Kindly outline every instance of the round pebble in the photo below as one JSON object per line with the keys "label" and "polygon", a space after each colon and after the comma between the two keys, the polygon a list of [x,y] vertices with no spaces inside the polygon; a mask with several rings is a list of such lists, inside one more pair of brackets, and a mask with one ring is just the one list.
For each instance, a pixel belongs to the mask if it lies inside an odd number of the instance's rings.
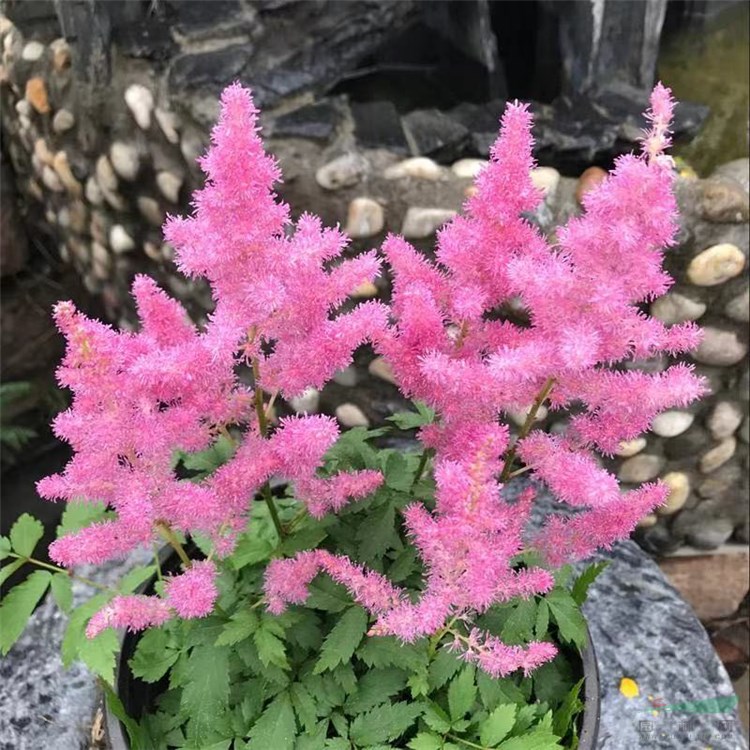
{"label": "round pebble", "polygon": [[579,177],[575,193],[575,197],[579,204],[583,202],[585,194],[594,188],[607,178],[608,174],[605,170],[597,166],[592,166],[585,170]]}
{"label": "round pebble", "polygon": [[699,286],[713,286],[721,284],[741,274],[746,264],[746,257],[736,245],[728,243],[721,243],[708,248],[692,259],[687,270],[687,276],[690,282]]}
{"label": "round pebble", "polygon": [[364,157],[357,153],[351,152],[338,157],[317,170],[315,176],[317,183],[326,190],[335,190],[357,184],[369,172],[369,163]]}
{"label": "round pebble", "polygon": [[126,90],[124,96],[125,101],[135,120],[139,127],[144,130],[149,130],[151,123],[151,117],[154,106],[154,98],[152,92],[147,87],[140,84],[132,84]]}
{"label": "round pebble", "polygon": [[169,143],[175,144],[179,143],[179,136],[178,129],[180,122],[179,118],[177,114],[157,107],[154,112],[155,118],[162,132]]}
{"label": "round pebble", "polygon": [[657,514],[662,515],[672,515],[681,509],[685,504],[690,494],[691,485],[688,475],[683,472],[670,472],[661,477],[661,481],[669,487],[669,493],[664,504],[657,509]]}
{"label": "round pebble", "polygon": [[44,53],[45,47],[43,44],[37,41],[29,41],[23,48],[21,57],[25,61],[30,62],[34,62],[40,59]]}
{"label": "round pebble", "polygon": [[179,199],[179,193],[183,183],[183,178],[168,171],[161,171],[156,176],[156,180],[157,186],[164,197],[172,203],[177,203]]}
{"label": "round pebble", "polygon": [[675,292],[672,292],[661,297],[653,302],[650,309],[651,315],[666,324],[671,325],[696,320],[703,316],[707,309],[707,305]]}
{"label": "round pebble", "polygon": [[647,445],[647,440],[641,436],[632,440],[624,441],[620,443],[617,455],[624,458],[629,458],[641,452]]}
{"label": "round pebble", "polygon": [[530,174],[532,183],[537,189],[541,190],[546,198],[552,198],[556,194],[561,178],[560,172],[552,167],[538,167],[530,171]]}
{"label": "round pebble", "polygon": [[668,438],[675,437],[685,432],[692,424],[694,420],[694,415],[688,412],[675,410],[666,411],[654,418],[651,429],[654,433],[662,437]]}
{"label": "round pebble", "polygon": [[110,245],[115,253],[119,254],[129,252],[135,248],[135,242],[122,225],[116,224],[110,229],[109,239]]}
{"label": "round pebble", "polygon": [[376,297],[378,295],[379,291],[376,285],[370,281],[365,281],[357,286],[352,292],[351,297],[358,299],[368,299]]}
{"label": "round pebble", "polygon": [[351,201],[349,205],[345,232],[352,238],[368,238],[379,234],[385,226],[385,216],[383,208],[377,201],[367,197],[358,197]]}
{"label": "round pebble", "polygon": [[431,181],[441,180],[444,176],[444,172],[443,168],[431,159],[424,157],[415,157],[406,159],[385,169],[383,175],[387,180],[399,179],[410,177],[416,179]]}
{"label": "round pebble", "polygon": [[456,177],[463,179],[475,179],[479,174],[487,165],[488,161],[479,159],[469,158],[459,160],[452,164],[451,171]]}
{"label": "round pebble", "polygon": [[701,472],[707,474],[712,472],[719,468],[733,457],[736,450],[737,442],[734,437],[729,437],[720,442],[719,444],[702,455],[699,462],[699,467]]}
{"label": "round pebble", "polygon": [[333,379],[335,383],[345,387],[352,387],[356,386],[358,379],[356,368],[352,365],[350,365],[334,374]]}
{"label": "round pebble", "polygon": [[75,123],[75,117],[68,109],[59,109],[53,117],[52,124],[53,129],[56,133],[61,134],[68,131],[74,127]]}
{"label": "round pebble", "polygon": [[724,309],[725,314],[731,319],[737,322],[745,323],[750,322],[750,290],[745,289],[745,292],[735,297],[728,302]]}
{"label": "round pebble", "polygon": [[743,421],[743,411],[738,404],[727,401],[721,401],[715,407],[708,419],[707,425],[713,437],[720,440],[729,437],[734,434]]}
{"label": "round pebble", "polygon": [[112,144],[109,153],[112,165],[116,173],[125,180],[134,181],[138,174],[140,167],[140,158],[137,148],[133,145],[117,141]]}
{"label": "round pebble", "polygon": [[383,357],[376,357],[368,364],[368,372],[372,375],[392,384],[396,384],[396,378],[389,363]]}
{"label": "round pebble", "polygon": [[748,350],[747,344],[743,342],[735,331],[724,330],[708,326],[703,328],[703,338],[697,349],[692,354],[693,358],[699,362],[704,364],[720,366],[729,366],[734,365],[744,360]]}
{"label": "round pebble", "polygon": [[356,405],[348,402],[338,406],[335,411],[335,415],[338,421],[345,427],[358,427],[356,426],[368,427],[370,423],[368,419],[361,409]]}
{"label": "round pebble", "polygon": [[320,400],[320,393],[316,388],[309,387],[299,395],[290,399],[289,404],[294,411],[299,414],[313,414],[317,412]]}
{"label": "round pebble", "polygon": [[638,484],[649,481],[658,476],[664,464],[664,460],[659,456],[648,454],[639,454],[624,461],[621,465],[618,473],[618,477],[621,481],[632,484]]}
{"label": "round pebble", "polygon": [[440,208],[409,207],[403,221],[401,233],[406,239],[423,239],[431,236],[444,224],[456,216],[457,212],[453,210]]}

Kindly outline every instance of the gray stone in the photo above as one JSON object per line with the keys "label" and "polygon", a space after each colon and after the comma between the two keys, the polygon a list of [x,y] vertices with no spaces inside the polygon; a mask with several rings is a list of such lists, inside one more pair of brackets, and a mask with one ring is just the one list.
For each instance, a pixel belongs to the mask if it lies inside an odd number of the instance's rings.
{"label": "gray stone", "polygon": [[63,192],[65,188],[56,172],[50,166],[44,165],[42,172],[42,181],[45,187],[54,192]]}
{"label": "gray stone", "polygon": [[689,412],[676,410],[668,410],[658,415],[653,420],[651,429],[656,434],[662,437],[669,438],[675,437],[685,432],[693,423],[694,419],[694,415]]}
{"label": "gray stone", "polygon": [[715,407],[707,421],[707,425],[713,437],[719,440],[733,435],[742,422],[743,416],[743,411],[737,403],[726,401],[720,401]]}
{"label": "gray stone", "polygon": [[73,128],[75,124],[75,117],[68,109],[60,109],[55,114],[52,120],[52,126],[54,131],[59,134],[66,132]]}
{"label": "gray stone", "polygon": [[157,107],[154,112],[155,118],[162,132],[169,143],[175,144],[179,144],[179,134],[178,130],[180,125],[180,118],[176,113]]}
{"label": "gray stone", "polygon": [[732,299],[725,305],[724,312],[730,318],[738,322],[745,323],[750,322],[750,290],[746,289],[745,291]]}
{"label": "gray stone", "polygon": [[703,330],[703,339],[697,349],[692,356],[699,362],[710,365],[723,366],[735,365],[744,359],[748,350],[747,344],[743,342],[735,331],[724,330],[707,325]]}
{"label": "gray stone", "polygon": [[140,84],[132,84],[126,90],[124,96],[125,101],[135,120],[139,127],[144,130],[149,130],[151,123],[151,118],[154,106],[154,98],[152,92],[147,87]]}
{"label": "gray stone", "polygon": [[664,458],[651,454],[640,454],[625,460],[621,465],[618,474],[618,478],[624,482],[634,484],[639,484],[653,479],[658,476],[664,464]]}
{"label": "gray stone", "polygon": [[184,180],[181,176],[165,171],[161,171],[156,176],[156,180],[157,186],[164,197],[172,203],[178,203],[179,199],[179,193]]}
{"label": "gray stone", "polygon": [[155,199],[147,196],[139,196],[137,199],[137,207],[142,216],[154,227],[161,227],[164,221],[165,213]]}
{"label": "gray stone", "polygon": [[134,145],[116,141],[111,145],[109,154],[114,171],[122,178],[129,181],[134,181],[138,175],[140,168],[140,156],[138,150]]}
{"label": "gray stone", "polygon": [[708,221],[720,223],[730,222],[739,223],[748,221],[750,210],[747,191],[736,180],[725,177],[714,177],[700,182],[700,195],[698,205],[701,216]]}
{"label": "gray stone", "polygon": [[409,207],[404,218],[401,230],[401,234],[408,239],[424,239],[431,236],[444,224],[453,218],[458,213],[454,210],[439,208]]}
{"label": "gray stone", "polygon": [[716,549],[729,540],[733,534],[735,525],[731,520],[724,518],[713,518],[701,515],[696,518],[694,523],[684,527],[686,540],[691,545],[699,549],[708,550]]}
{"label": "gray stone", "polygon": [[707,474],[714,471],[731,459],[736,450],[737,442],[733,436],[725,439],[702,455],[699,462],[699,467],[701,472]]}
{"label": "gray stone", "polygon": [[746,444],[750,443],[750,419],[746,416],[742,424],[738,434],[741,440]]}
{"label": "gray stone", "polygon": [[701,481],[697,487],[697,492],[700,497],[709,500],[715,500],[720,499],[739,486],[743,478],[743,472],[737,461],[732,461],[726,463]]}
{"label": "gray stone", "polygon": [[85,187],[85,198],[91,203],[96,206],[101,206],[104,202],[104,195],[95,177],[92,176],[87,179]]}
{"label": "gray stone", "polygon": [[368,364],[368,372],[374,376],[392,384],[396,384],[396,380],[392,370],[388,362],[382,357],[376,357]]}
{"label": "gray stone", "polygon": [[676,292],[671,292],[661,297],[652,303],[650,309],[651,315],[668,325],[697,320],[706,312],[707,305],[702,302],[696,301]]}
{"label": "gray stone", "polygon": [[111,163],[106,155],[102,155],[97,159],[96,166],[96,177],[99,185],[102,189],[106,189],[113,191],[117,189],[118,185],[118,180]]}
{"label": "gray stone", "polygon": [[746,192],[750,192],[750,160],[746,157],[733,160],[717,167],[714,171],[711,177],[729,178],[741,185]]}
{"label": "gray stone", "polygon": [[345,368],[337,372],[333,377],[334,382],[345,387],[352,387],[356,386],[358,379],[356,368],[352,365],[350,365]]}
{"label": "gray stone", "polygon": [[340,156],[321,167],[316,172],[315,177],[318,184],[325,189],[331,191],[355,185],[369,172],[370,166],[368,161],[360,153],[350,152]]}
{"label": "gray stone", "polygon": [[289,400],[289,404],[294,411],[299,414],[315,414],[318,410],[320,399],[320,393],[317,389],[309,387],[303,393]]}

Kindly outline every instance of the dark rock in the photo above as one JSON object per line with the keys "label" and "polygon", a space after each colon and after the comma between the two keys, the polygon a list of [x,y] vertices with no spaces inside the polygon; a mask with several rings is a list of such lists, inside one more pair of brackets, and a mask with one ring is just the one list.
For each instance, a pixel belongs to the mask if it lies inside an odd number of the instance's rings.
{"label": "dark rock", "polygon": [[200,29],[215,26],[220,22],[225,22],[230,19],[238,17],[242,10],[241,3],[237,0],[191,0],[187,3],[176,0],[167,0],[166,5],[170,8],[176,28],[188,33]]}
{"label": "dark rock", "polygon": [[681,546],[683,540],[677,535],[673,534],[665,523],[660,523],[648,529],[637,531],[635,536],[636,540],[643,549],[652,554],[657,555],[662,555],[667,554],[677,549]]}
{"label": "dark rock", "polygon": [[341,114],[333,103],[326,101],[305,106],[280,116],[273,121],[270,133],[272,137],[296,137],[322,141],[328,141],[334,133],[341,119]]}
{"label": "dark rock", "polygon": [[459,122],[437,109],[427,109],[423,110],[415,110],[402,118],[405,134],[414,155],[429,156],[439,161],[448,162],[454,161],[464,154],[469,141],[469,130]]}
{"label": "dark rock", "polygon": [[716,549],[730,539],[734,531],[735,524],[731,520],[724,518],[710,518],[701,514],[689,525],[685,527],[686,541],[698,549],[709,550]]}
{"label": "dark rock", "polygon": [[739,465],[735,463],[727,463],[722,466],[713,472],[698,485],[697,491],[700,496],[705,499],[717,499],[722,498],[731,491],[738,492],[743,476],[743,472]]}
{"label": "dark rock", "polygon": [[664,441],[664,453],[669,458],[675,460],[691,457],[702,451],[713,442],[713,439],[707,430],[699,425],[694,424],[688,431],[680,435]]}
{"label": "dark rock", "polygon": [[169,85],[175,92],[192,89],[208,84],[222,85],[228,83],[239,74],[247,63],[252,53],[253,47],[249,43],[229,46],[223,49],[201,53],[183,55],[174,61],[169,72]]}
{"label": "dark rock", "polygon": [[374,101],[372,102],[356,102],[351,104],[351,110],[355,125],[356,136],[360,146],[367,148],[385,148],[400,153],[405,153],[409,151],[400,117],[393,103],[389,101]]}
{"label": "dark rock", "polygon": [[714,177],[701,182],[700,193],[698,207],[701,217],[709,221],[719,223],[730,222],[734,223],[747,222],[750,214],[750,207],[747,192],[741,184],[733,179],[725,177]]}
{"label": "dark rock", "polygon": [[28,254],[28,242],[25,230],[20,218],[14,174],[9,164],[4,157],[0,163],[0,199],[1,203],[0,218],[0,276],[5,277],[18,273],[25,265]]}

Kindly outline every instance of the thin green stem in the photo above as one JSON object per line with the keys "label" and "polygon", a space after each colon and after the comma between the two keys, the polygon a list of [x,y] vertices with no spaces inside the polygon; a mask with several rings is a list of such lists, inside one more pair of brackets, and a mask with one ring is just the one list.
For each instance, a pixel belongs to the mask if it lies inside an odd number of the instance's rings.
{"label": "thin green stem", "polygon": [[163,581],[163,577],[160,559],[159,558],[158,550],[156,544],[152,544],[152,551],[155,565],[156,569],[157,578],[160,582]]}
{"label": "thin green stem", "polygon": [[454,741],[459,742],[468,747],[474,748],[477,750],[489,750],[486,746],[475,743],[461,738],[457,736],[450,733],[448,733],[444,736]]}
{"label": "thin green stem", "polygon": [[164,538],[175,551],[183,564],[186,568],[190,568],[192,566],[192,562],[185,551],[184,548],[169,524],[163,521],[158,521],[155,525]]}
{"label": "thin green stem", "polygon": [[523,425],[516,440],[513,445],[506,454],[503,470],[500,476],[500,482],[504,483],[511,477],[512,467],[516,456],[518,443],[528,435],[536,419],[537,414],[543,403],[549,395],[555,383],[555,379],[550,377],[545,383],[535,400],[527,415]]}
{"label": "thin green stem", "polygon": [[449,632],[454,633],[452,629],[458,618],[459,617],[453,617],[445,626],[431,637],[428,646],[428,655],[430,660],[433,658],[442,639]]}
{"label": "thin green stem", "polygon": [[425,449],[421,455],[410,490],[412,493],[422,477],[428,461],[432,454],[432,449]]}
{"label": "thin green stem", "polygon": [[58,573],[63,573],[76,580],[85,584],[103,591],[112,591],[111,587],[98,583],[90,579],[75,574],[64,568],[50,564],[35,558],[27,557],[10,552],[8,556],[16,558],[45,569]]}
{"label": "thin green stem", "polygon": [[[258,358],[252,359],[252,369],[255,386],[254,387],[254,399],[259,431],[262,437],[266,437],[268,432],[268,422],[266,412],[263,401],[263,392],[260,386],[260,370]],[[261,489],[261,493],[270,513],[272,520],[280,539],[284,539],[285,533],[279,517],[277,509],[272,496],[269,482],[267,480]]]}

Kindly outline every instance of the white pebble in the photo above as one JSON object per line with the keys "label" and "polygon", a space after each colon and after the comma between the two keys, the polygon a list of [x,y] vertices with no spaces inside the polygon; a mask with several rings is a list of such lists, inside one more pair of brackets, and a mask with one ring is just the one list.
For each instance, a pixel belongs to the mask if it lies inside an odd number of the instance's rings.
{"label": "white pebble", "polygon": [[183,178],[168,171],[161,171],[156,176],[156,180],[157,186],[164,197],[172,203],[177,203],[179,199],[179,192],[183,183]]}
{"label": "white pebble", "polygon": [[383,207],[376,201],[367,197],[359,197],[352,200],[349,205],[345,232],[352,238],[367,238],[378,234],[384,229],[385,219]]}
{"label": "white pebble", "polygon": [[317,412],[320,400],[320,393],[316,388],[308,387],[299,395],[290,399],[289,404],[294,411],[299,414],[312,414]]}
{"label": "white pebble", "polygon": [[352,403],[345,403],[338,406],[335,411],[335,415],[338,421],[345,427],[358,427],[356,426],[368,427],[370,423],[367,417],[359,407]]}
{"label": "white pebble", "polygon": [[479,159],[465,158],[467,159],[461,159],[452,164],[451,169],[452,173],[457,177],[463,179],[475,179],[481,171],[487,166],[488,161]]}
{"label": "white pebble", "polygon": [[383,175],[387,180],[399,179],[407,177],[424,180],[433,181],[441,180],[444,175],[444,170],[434,161],[426,157],[414,157],[402,161],[389,167],[384,171]]}
{"label": "white pebble", "polygon": [[147,87],[140,84],[132,84],[125,92],[124,99],[134,118],[139,127],[144,130],[148,130],[151,124],[151,116],[154,106],[154,98],[152,93]]}
{"label": "white pebble", "polygon": [[685,432],[692,424],[694,420],[694,415],[688,412],[673,410],[669,410],[660,414],[653,420],[651,429],[656,434],[662,437],[669,438],[677,436]]}
{"label": "white pebble", "polygon": [[110,244],[114,252],[119,254],[131,251],[135,248],[135,242],[122,225],[116,224],[111,229],[109,235]]}
{"label": "white pebble", "polygon": [[44,45],[37,41],[29,41],[24,47],[22,51],[22,60],[30,62],[34,62],[40,59],[44,53],[45,49]]}
{"label": "white pebble", "polygon": [[135,180],[138,174],[140,167],[140,159],[137,148],[132,145],[117,141],[113,143],[110,149],[110,159],[116,173],[121,177],[129,181]]}
{"label": "white pebble", "polygon": [[449,209],[417,207],[410,207],[407,211],[402,225],[401,234],[408,239],[420,239],[427,238],[434,234],[440,227],[455,216],[457,212]]}

